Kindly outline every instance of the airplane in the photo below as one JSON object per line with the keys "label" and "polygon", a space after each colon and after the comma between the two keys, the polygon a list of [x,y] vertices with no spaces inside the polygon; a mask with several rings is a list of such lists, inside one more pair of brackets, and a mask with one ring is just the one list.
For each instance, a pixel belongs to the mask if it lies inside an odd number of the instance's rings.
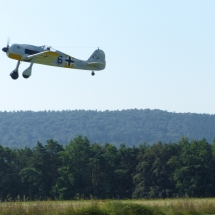
{"label": "airplane", "polygon": [[30,65],[22,74],[24,78],[29,78],[32,73],[32,67],[34,63],[65,68],[75,69],[88,70],[92,70],[92,76],[94,76],[96,71],[103,70],[106,66],[105,55],[104,51],[99,49],[95,50],[88,60],[80,60],[73,57],[60,51],[56,50],[50,46],[42,45],[44,46],[38,46],[23,44],[15,44],[9,45],[9,41],[6,47],[2,48],[2,51],[6,53],[9,58],[16,60],[18,60],[16,67],[10,74],[11,78],[15,80],[18,79],[19,75],[18,69],[21,61],[30,63]]}

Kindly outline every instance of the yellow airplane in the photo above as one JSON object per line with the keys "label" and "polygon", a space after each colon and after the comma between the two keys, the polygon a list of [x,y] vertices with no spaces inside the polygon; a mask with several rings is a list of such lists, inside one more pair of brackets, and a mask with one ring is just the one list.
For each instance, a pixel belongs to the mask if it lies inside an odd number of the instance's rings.
{"label": "yellow airplane", "polygon": [[32,71],[32,67],[34,63],[58,67],[74,69],[91,70],[94,77],[96,71],[102,70],[106,67],[105,54],[101,49],[96,49],[87,61],[77,59],[60,51],[54,49],[50,46],[38,46],[22,44],[15,44],[9,45],[9,41],[6,47],[1,49],[6,53],[9,58],[13,59],[18,60],[15,70],[10,73],[11,78],[15,80],[19,77],[18,69],[21,61],[30,63],[30,65],[22,74],[24,78],[30,78]]}

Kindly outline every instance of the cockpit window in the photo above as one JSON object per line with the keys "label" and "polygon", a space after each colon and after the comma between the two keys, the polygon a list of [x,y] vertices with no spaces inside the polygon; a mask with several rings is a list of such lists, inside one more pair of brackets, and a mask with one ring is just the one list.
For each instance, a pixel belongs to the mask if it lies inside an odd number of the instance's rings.
{"label": "cockpit window", "polygon": [[45,51],[50,51],[48,50],[55,52],[56,50],[50,46],[44,45],[40,47]]}

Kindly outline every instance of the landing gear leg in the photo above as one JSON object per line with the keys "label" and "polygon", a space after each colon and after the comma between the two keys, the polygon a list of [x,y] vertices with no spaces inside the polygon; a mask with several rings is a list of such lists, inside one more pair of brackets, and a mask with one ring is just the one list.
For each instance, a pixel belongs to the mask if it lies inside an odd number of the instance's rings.
{"label": "landing gear leg", "polygon": [[93,77],[95,74],[95,72],[93,70],[91,74]]}
{"label": "landing gear leg", "polygon": [[20,64],[20,60],[19,62],[18,60],[16,68],[15,69],[15,70],[10,73],[11,78],[14,80],[18,79],[19,75],[18,73],[18,69]]}
{"label": "landing gear leg", "polygon": [[23,75],[24,78],[29,78],[31,76],[32,68],[34,61],[34,59],[32,59],[30,66],[24,71],[22,75]]}

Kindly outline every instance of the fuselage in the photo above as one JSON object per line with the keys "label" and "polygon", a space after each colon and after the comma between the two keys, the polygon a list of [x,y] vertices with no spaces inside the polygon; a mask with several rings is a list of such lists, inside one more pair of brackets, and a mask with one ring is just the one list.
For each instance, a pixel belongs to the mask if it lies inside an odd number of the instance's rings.
{"label": "fuselage", "polygon": [[[50,46],[38,46],[22,44],[13,44],[1,50],[5,51],[4,50],[4,49],[8,51],[6,52],[8,57],[15,60],[27,62],[31,62],[34,57],[41,53],[44,53],[43,58],[43,60],[46,56],[45,57],[45,52],[48,52],[47,55],[48,58],[51,54],[56,56],[51,62],[49,61],[42,60],[37,57],[35,57],[34,62],[35,63],[52,66],[54,66],[66,68],[70,68],[86,70],[101,70],[105,68],[105,56],[104,52],[101,50],[96,50],[91,56],[92,59],[84,60],[80,60],[73,57],[69,55],[54,49]],[[99,58],[100,59],[104,62],[103,64],[97,64],[99,65],[93,64],[89,64],[90,60],[91,62],[95,59],[97,62]],[[29,56],[33,56],[30,59]]]}

